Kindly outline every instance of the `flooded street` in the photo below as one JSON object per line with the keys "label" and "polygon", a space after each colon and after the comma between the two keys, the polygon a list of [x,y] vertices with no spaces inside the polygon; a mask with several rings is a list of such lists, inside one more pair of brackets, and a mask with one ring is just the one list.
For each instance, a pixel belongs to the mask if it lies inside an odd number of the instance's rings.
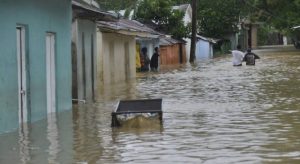
{"label": "flooded street", "polygon": [[[74,106],[74,111],[60,113],[56,116],[48,116],[48,120],[43,120],[11,133],[0,135],[0,163],[93,163],[202,163],[206,164],[243,163],[274,163],[283,164],[300,163],[300,51],[280,51],[260,50],[256,53],[262,58],[256,62],[256,66],[249,66],[233,67],[231,61],[231,56],[222,57],[198,63],[194,66],[174,66],[162,69],[160,73],[139,74],[137,79],[127,83],[111,86],[104,89],[101,97],[95,104]],[[142,98],[163,98],[163,126],[155,125],[143,128],[111,128],[111,113],[120,99],[139,99]]]}

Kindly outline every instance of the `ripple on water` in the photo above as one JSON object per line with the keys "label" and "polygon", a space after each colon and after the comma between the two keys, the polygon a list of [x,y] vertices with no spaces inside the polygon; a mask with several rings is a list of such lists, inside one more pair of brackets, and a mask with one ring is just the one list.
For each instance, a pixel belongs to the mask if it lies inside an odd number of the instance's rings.
{"label": "ripple on water", "polygon": [[[193,66],[189,65],[167,68],[159,73],[153,73],[139,74],[138,79],[122,84],[117,84],[103,88],[99,97],[94,105],[81,105],[74,107],[73,111],[58,115],[57,120],[53,119],[43,120],[26,128],[22,131],[0,136],[0,163],[27,163],[154,163],[202,163],[206,164],[229,163],[294,163],[299,160],[300,134],[300,94],[299,71],[300,56],[296,54],[260,54],[261,58],[255,67],[244,66],[240,67],[232,67],[230,56],[201,62]],[[163,126],[149,126],[145,128],[110,128],[111,112],[116,106],[118,99],[136,99],[139,98],[163,98]],[[19,157],[19,159],[9,157]]]}

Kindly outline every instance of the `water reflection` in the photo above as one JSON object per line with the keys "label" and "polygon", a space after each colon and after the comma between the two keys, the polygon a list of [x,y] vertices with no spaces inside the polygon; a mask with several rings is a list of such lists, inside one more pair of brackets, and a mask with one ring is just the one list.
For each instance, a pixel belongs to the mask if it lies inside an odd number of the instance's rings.
{"label": "water reflection", "polygon": [[126,121],[120,124],[123,126],[119,127],[113,127],[112,130],[112,134],[114,139],[118,134],[123,133],[132,133],[138,135],[140,135],[146,133],[155,133],[157,132],[162,133],[163,131],[163,125],[159,119],[158,117],[150,119],[148,118],[141,117],[137,117],[130,120]]}
{"label": "water reflection", "polygon": [[[0,163],[202,163],[207,164],[214,163],[300,163],[300,130],[300,85],[299,81],[300,67],[300,53],[296,51],[285,53],[281,51],[277,52],[259,51],[261,58],[254,67],[248,66],[232,67],[230,56],[201,62],[195,65],[164,67],[160,73],[138,74],[138,79],[124,83],[107,86],[102,88],[95,104],[74,106],[73,111],[65,112],[25,127],[16,132],[0,135]],[[111,113],[120,99],[135,99],[139,98],[163,98],[163,126],[156,124],[151,124],[144,128],[123,127],[119,128],[111,128]]]}
{"label": "water reflection", "polygon": [[59,137],[57,123],[56,118],[56,114],[54,113],[50,113],[52,114],[48,114],[47,119],[47,138],[50,144],[48,149],[49,153],[48,158],[48,163],[58,163],[57,158],[58,154],[60,151]]}
{"label": "water reflection", "polygon": [[19,130],[19,151],[20,163],[25,164],[29,162],[30,160],[30,151],[29,144],[30,146],[29,137],[29,133],[28,124],[24,123],[25,124],[22,124],[20,129]]}
{"label": "water reflection", "polygon": [[103,152],[103,148],[101,144],[102,142],[101,129],[98,129],[97,124],[97,114],[96,110],[98,110],[92,105],[83,105],[78,107],[76,106],[74,107],[73,114],[73,121],[74,127],[73,131],[74,131],[73,137],[74,139],[73,144],[75,153],[74,155],[75,161],[79,162],[96,163],[100,156],[102,156]]}

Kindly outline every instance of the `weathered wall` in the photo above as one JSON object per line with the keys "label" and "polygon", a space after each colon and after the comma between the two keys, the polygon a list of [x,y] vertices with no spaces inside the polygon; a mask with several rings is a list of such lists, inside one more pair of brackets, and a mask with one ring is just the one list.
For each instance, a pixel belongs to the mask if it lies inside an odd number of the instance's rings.
{"label": "weathered wall", "polygon": [[212,51],[212,47],[210,43],[208,41],[200,40],[199,40],[196,45],[196,59],[197,61],[201,61],[201,59],[209,59],[213,57]]}
{"label": "weathered wall", "polygon": [[[171,45],[165,46],[160,46],[160,64],[163,65],[180,64],[180,56],[181,54],[182,62],[182,63],[186,63],[186,52],[185,45],[183,44],[175,44]],[[180,53],[180,46],[182,46],[181,51]]]}
{"label": "weathered wall", "polygon": [[186,50],[186,61],[189,62],[190,56],[190,51],[191,43],[191,39],[189,38],[184,38],[185,42],[186,40],[186,46],[185,44]]}
{"label": "weathered wall", "polygon": [[0,132],[9,131],[18,127],[18,73],[16,45],[16,25],[24,25],[26,28],[26,42],[27,68],[28,98],[30,121],[35,121],[46,117],[47,113],[46,104],[46,53],[45,42],[46,32],[54,32],[56,35],[56,85],[57,109],[60,111],[71,109],[71,57],[70,53],[71,37],[71,0],[2,0],[0,7],[0,20],[1,24],[0,39],[1,37],[0,46],[0,95]]}
{"label": "weathered wall", "polygon": [[128,36],[120,34],[114,33],[103,33],[98,30],[97,35],[98,54],[97,57],[97,73],[99,84],[111,84],[126,80],[132,78],[136,77],[135,58],[135,53],[136,49],[135,48],[136,44],[134,36]]}
{"label": "weathered wall", "polygon": [[73,81],[73,85],[74,89],[78,92],[75,94],[73,89],[73,98],[76,99],[85,100],[88,102],[93,102],[96,83],[96,53],[97,49],[96,38],[97,37],[96,32],[96,26],[95,22],[87,20],[80,19],[76,19],[73,23],[72,28],[73,33],[72,36],[73,36],[72,40],[75,44],[76,48],[76,52],[75,57],[76,61],[77,62],[73,61],[73,67],[76,67],[73,70],[73,77],[77,76],[75,81]]}

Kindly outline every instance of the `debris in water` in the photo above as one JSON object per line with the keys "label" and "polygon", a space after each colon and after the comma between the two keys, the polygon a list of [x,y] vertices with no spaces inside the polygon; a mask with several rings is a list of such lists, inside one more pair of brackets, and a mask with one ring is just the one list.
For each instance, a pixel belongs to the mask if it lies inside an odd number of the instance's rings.
{"label": "debris in water", "polygon": [[112,114],[112,127],[123,126],[132,127],[137,128],[147,126],[152,124],[155,122],[159,122],[157,123],[162,124],[162,99],[146,99],[144,100],[123,100],[119,101],[119,103],[116,109]]}

